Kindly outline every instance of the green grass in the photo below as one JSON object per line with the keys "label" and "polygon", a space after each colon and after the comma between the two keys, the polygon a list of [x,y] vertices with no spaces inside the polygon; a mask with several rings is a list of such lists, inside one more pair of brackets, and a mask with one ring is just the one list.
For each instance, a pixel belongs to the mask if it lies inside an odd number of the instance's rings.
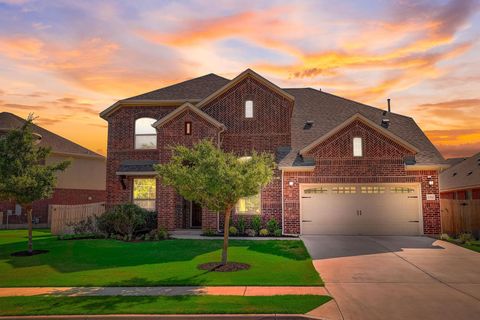
{"label": "green grass", "polygon": [[283,296],[273,296],[269,297],[261,296],[250,297],[246,296],[114,296],[78,297],[42,296],[18,297],[0,297],[0,316],[39,315],[56,315],[75,314],[79,315],[92,314],[244,314],[248,313],[263,314],[269,313],[302,314],[310,311],[331,299],[327,296],[304,295],[300,296],[287,295]]}
{"label": "green grass", "polygon": [[475,240],[477,241],[470,241],[470,243],[468,244],[461,244],[459,245],[463,247],[479,253],[480,253],[480,240]]}
{"label": "green grass", "polygon": [[323,285],[301,240],[285,241],[254,241],[234,240],[230,241],[229,260],[251,264],[251,269],[234,272],[210,272],[197,269],[198,264],[220,260],[222,240],[170,240],[154,242],[125,242],[113,240],[58,240],[46,230],[38,230],[34,232],[34,249],[48,249],[50,253],[27,257],[11,257],[11,253],[26,249],[26,230],[2,230],[0,234],[0,287],[65,286],[148,286],[171,285]]}

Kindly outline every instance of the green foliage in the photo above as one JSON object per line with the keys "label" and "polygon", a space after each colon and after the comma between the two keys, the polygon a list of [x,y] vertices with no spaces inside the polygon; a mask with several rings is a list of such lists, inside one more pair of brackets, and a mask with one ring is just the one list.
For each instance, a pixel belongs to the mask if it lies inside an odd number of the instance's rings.
{"label": "green foliage", "polygon": [[268,222],[266,224],[266,228],[272,235],[275,231],[275,230],[279,228],[278,224],[276,220],[272,218],[273,219],[268,220]]}
{"label": "green foliage", "polygon": [[251,229],[246,229],[245,232],[246,236],[250,237],[254,237],[258,234],[255,230]]}
{"label": "green foliage", "polygon": [[260,216],[256,215],[252,217],[251,222],[250,224],[252,229],[258,234],[261,228],[261,224],[262,222]]}
{"label": "green foliage", "polygon": [[29,205],[34,201],[49,198],[53,193],[57,179],[55,174],[60,171],[64,171],[69,165],[71,161],[65,161],[54,164],[46,164],[46,160],[50,152],[50,148],[42,147],[37,144],[38,136],[33,133],[33,116],[29,116],[26,122],[21,128],[12,130],[0,138],[0,199],[14,201],[24,206]]}
{"label": "green foliage", "polygon": [[462,233],[458,235],[458,242],[461,244],[467,244],[471,242],[474,238],[471,233]]}
{"label": "green foliage", "polygon": [[149,211],[141,208],[134,204],[123,204],[117,206],[101,215],[97,219],[97,226],[99,231],[105,234],[111,234],[120,235],[124,241],[131,240],[132,235],[140,233],[150,232],[146,228],[151,215]]}
{"label": "green foliage", "polygon": [[282,230],[280,229],[276,229],[273,234],[275,237],[281,237],[282,235]]}
{"label": "green foliage", "polygon": [[242,235],[245,233],[246,226],[246,222],[243,216],[240,216],[237,221],[237,223],[238,233]]}
{"label": "green foliage", "polygon": [[165,240],[169,238],[169,234],[168,231],[162,228],[158,230],[157,237],[156,236],[155,240]]}
{"label": "green foliage", "polygon": [[230,236],[234,236],[238,235],[239,232],[237,228],[233,226],[232,225],[229,229],[229,234]]}
{"label": "green foliage", "polygon": [[173,156],[169,163],[154,166],[161,178],[163,184],[174,187],[178,193],[188,200],[194,201],[211,210],[224,212],[227,208],[232,208],[240,198],[255,195],[272,179],[274,166],[273,155],[253,153],[249,161],[239,161],[238,157],[232,153],[225,152],[218,148],[210,140],[202,140],[191,148],[179,145],[172,148]]}
{"label": "green foliage", "polygon": [[202,231],[202,235],[205,236],[211,237],[216,235],[218,233],[215,230],[211,229],[203,229]]}
{"label": "green foliage", "polygon": [[73,223],[67,224],[67,226],[72,227],[74,235],[89,234],[94,234],[96,230],[95,225],[95,223],[92,217],[87,217],[87,218],[77,222]]}
{"label": "green foliage", "polygon": [[266,229],[261,229],[259,232],[259,236],[267,236],[269,235],[269,231]]}

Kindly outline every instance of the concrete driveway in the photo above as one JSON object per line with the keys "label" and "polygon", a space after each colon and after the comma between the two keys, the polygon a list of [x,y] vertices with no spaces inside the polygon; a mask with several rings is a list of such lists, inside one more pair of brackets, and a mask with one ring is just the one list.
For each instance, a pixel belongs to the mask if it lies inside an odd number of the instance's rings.
{"label": "concrete driveway", "polygon": [[480,319],[480,254],[454,245],[447,242],[435,240],[427,237],[379,236],[302,236],[303,240],[314,261],[315,267],[326,283],[326,288],[334,298],[336,303],[331,302],[311,313],[312,315],[326,319],[425,319]]}

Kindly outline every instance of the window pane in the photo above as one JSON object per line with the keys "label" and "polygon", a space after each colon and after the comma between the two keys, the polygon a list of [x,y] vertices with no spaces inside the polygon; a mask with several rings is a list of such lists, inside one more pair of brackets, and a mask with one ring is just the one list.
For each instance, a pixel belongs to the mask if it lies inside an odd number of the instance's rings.
{"label": "window pane", "polygon": [[133,197],[134,201],[139,200],[151,200],[155,201],[156,197],[156,179],[154,178],[143,178],[141,179],[134,179],[133,193]]}
{"label": "window pane", "polygon": [[156,210],[155,205],[155,200],[134,200],[134,204],[135,204],[140,207],[149,211],[154,211]]}
{"label": "window pane", "polygon": [[152,127],[152,124],[157,121],[156,120],[152,118],[140,118],[135,121],[135,134],[156,134],[156,129]]}
{"label": "window pane", "polygon": [[241,198],[236,205],[236,212],[239,214],[261,214],[261,197],[260,193],[258,194],[253,196]]}
{"label": "window pane", "polygon": [[157,136],[155,135],[136,135],[135,138],[135,149],[154,149],[156,148],[157,140]]}
{"label": "window pane", "polygon": [[362,138],[358,137],[354,137],[356,138],[353,138],[353,154],[355,157],[359,157],[363,156],[362,145]]}
{"label": "window pane", "polygon": [[252,100],[249,100],[245,101],[245,117],[248,118],[252,118],[253,116],[253,102]]}

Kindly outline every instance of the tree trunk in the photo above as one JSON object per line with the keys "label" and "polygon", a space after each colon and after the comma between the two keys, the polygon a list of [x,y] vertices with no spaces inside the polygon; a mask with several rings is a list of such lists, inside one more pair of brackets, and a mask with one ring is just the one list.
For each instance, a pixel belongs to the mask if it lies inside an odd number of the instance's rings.
{"label": "tree trunk", "polygon": [[32,232],[32,227],[33,229],[32,222],[32,207],[33,206],[29,205],[27,207],[27,212],[28,230],[28,250],[29,254],[32,254],[33,252]]}
{"label": "tree trunk", "polygon": [[229,228],[230,218],[232,207],[233,206],[228,206],[225,212],[224,232],[224,240],[222,254],[222,258],[221,265],[226,265],[227,263],[228,244],[229,236]]}

